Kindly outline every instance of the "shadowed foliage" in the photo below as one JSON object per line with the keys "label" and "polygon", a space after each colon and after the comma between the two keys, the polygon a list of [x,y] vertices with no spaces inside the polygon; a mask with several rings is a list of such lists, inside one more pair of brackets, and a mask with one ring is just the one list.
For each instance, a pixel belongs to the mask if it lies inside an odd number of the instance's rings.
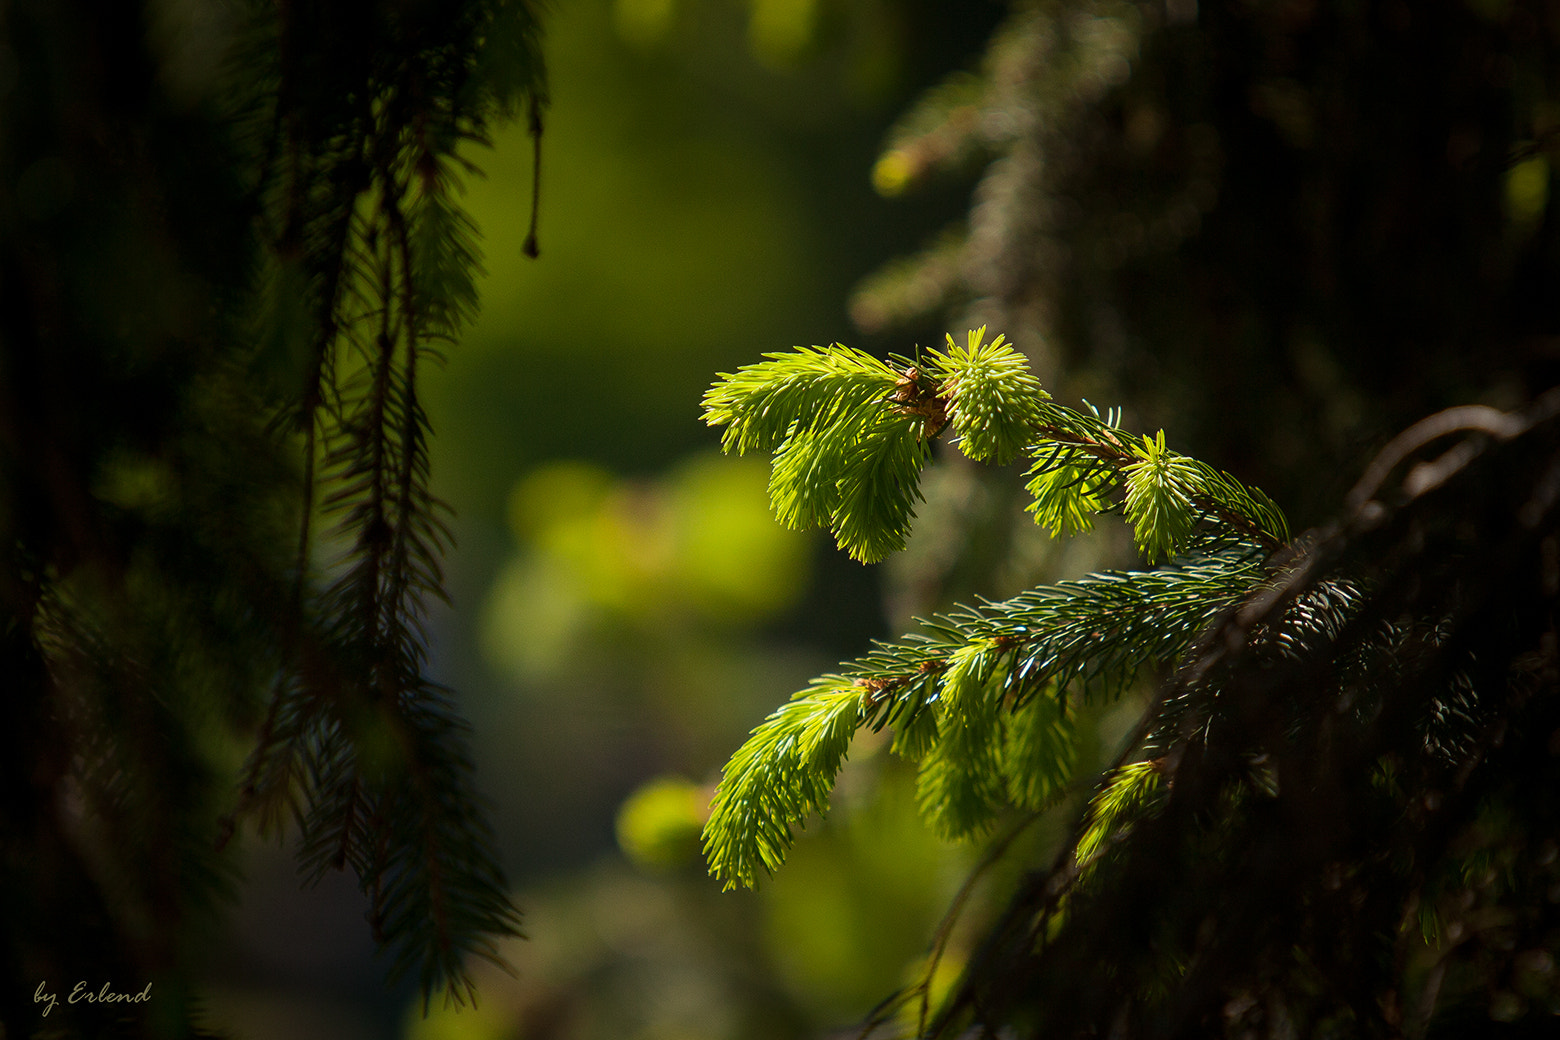
{"label": "shadowed foliage", "polygon": [[[0,49],[7,70],[0,119],[0,610],[8,722],[3,731],[3,988],[0,1013],[7,1035],[178,1035],[193,1027],[188,984],[235,878],[228,842],[245,822],[298,825],[305,876],[349,868],[364,888],[375,938],[426,996],[469,997],[465,955],[497,956],[495,941],[519,928],[474,788],[461,717],[425,671],[424,609],[442,594],[441,560],[450,538],[428,484],[427,433],[417,375],[475,309],[476,231],[457,204],[463,157],[496,121],[527,112],[536,133],[546,98],[535,9],[520,0],[440,4],[22,3],[0,9]],[[77,1003],[41,1017],[33,987],[80,979],[151,993],[150,1005]]]}

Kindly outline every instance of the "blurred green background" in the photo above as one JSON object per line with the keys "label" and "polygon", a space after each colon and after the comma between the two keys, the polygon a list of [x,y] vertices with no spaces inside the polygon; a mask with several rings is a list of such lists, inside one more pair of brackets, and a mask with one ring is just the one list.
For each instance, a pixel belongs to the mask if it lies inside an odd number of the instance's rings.
{"label": "blurred green background", "polygon": [[458,690],[529,937],[509,950],[519,977],[482,973],[479,1010],[423,1012],[409,991],[385,993],[353,884],[342,878],[300,893],[286,849],[256,852],[233,946],[212,972],[212,1014],[242,1037],[627,1038],[797,1037],[850,1025],[920,969],[933,933],[979,850],[941,846],[917,819],[910,774],[869,739],[854,750],[829,820],[813,824],[783,872],[757,893],[721,893],[698,856],[697,830],[720,765],[765,714],[819,672],[903,627],[908,600],[887,605],[880,573],[848,561],[825,537],[783,531],[768,512],[764,461],[721,457],[717,434],[699,421],[699,398],[718,372],[758,360],[761,352],[839,340],[882,352],[912,345],[855,333],[846,308],[852,289],[878,266],[916,247],[967,208],[967,182],[888,201],[873,192],[871,173],[889,126],[915,96],[953,70],[973,66],[1004,8],[995,3],[858,0],[574,0],[556,5],[546,25],[553,99],[544,136],[539,260],[520,251],[530,214],[532,147],[521,125],[470,156],[487,175],[468,184],[467,204],[484,235],[483,313],[428,384],[436,489],[456,509],[458,548],[448,563],[453,609],[436,617],[435,674]]}
{"label": "blurred green background", "polygon": [[[386,992],[355,882],[338,874],[303,893],[289,848],[251,849],[233,934],[202,986],[213,1023],[234,1037],[805,1037],[849,1027],[881,997],[921,972],[928,943],[982,850],[938,845],[916,819],[903,768],[870,736],[855,745],[828,820],[812,824],[780,876],[753,893],[720,893],[698,860],[697,829],[719,767],[753,725],[811,677],[955,597],[1004,596],[1039,579],[1126,561],[1119,529],[1053,547],[1025,520],[1015,473],[933,466],[910,549],[878,569],[852,564],[820,537],[783,532],[767,515],[762,461],[724,458],[698,407],[711,380],[770,351],[840,339],[882,356],[988,321],[1028,352],[1060,401],[1125,405],[1127,428],[1168,430],[1175,445],[1273,493],[1299,529],[1330,516],[1373,446],[1434,409],[1475,400],[1509,409],[1560,378],[1560,318],[1551,289],[1560,248],[1560,135],[1553,72],[1560,31],[1539,2],[1426,5],[1074,0],[1009,5],[971,0],[557,0],[546,21],[553,104],[547,114],[539,262],[522,256],[532,191],[530,140],[517,126],[469,157],[488,172],[465,196],[487,243],[482,316],[418,387],[432,411],[435,489],[455,509],[459,547],[446,562],[453,606],[433,616],[432,674],[457,691],[529,938],[509,948],[518,976],[483,973],[479,1011],[424,1017],[409,988]],[[61,207],[90,184],[135,180],[85,166],[75,188],[60,156],[17,151],[17,211],[41,227],[64,219],[70,278],[106,287],[77,323],[87,345],[128,314],[205,327],[162,252],[139,255],[128,245],[157,226]],[[171,95],[209,77],[229,0],[168,0],[154,50]],[[49,402],[105,438],[140,402],[112,372],[86,384],[115,405],[103,422],[77,403]],[[943,978],[957,969],[1004,877],[995,870],[949,936]],[[140,508],[137,471],[105,452],[113,482],[81,491],[117,509]],[[1128,698],[1083,720],[1099,749],[1119,738],[1140,706]],[[221,159],[190,147],[191,163],[153,181],[178,186]],[[1039,862],[1055,821],[1027,832],[1018,862]],[[0,40],[0,94],[25,81]],[[221,253],[225,232],[179,231]]]}

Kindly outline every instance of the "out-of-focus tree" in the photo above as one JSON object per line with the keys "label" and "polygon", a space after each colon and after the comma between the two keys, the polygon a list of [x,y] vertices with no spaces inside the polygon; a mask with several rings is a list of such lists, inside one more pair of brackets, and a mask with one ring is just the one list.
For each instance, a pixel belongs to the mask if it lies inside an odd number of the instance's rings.
{"label": "out-of-focus tree", "polygon": [[5,692],[0,1020],[7,1036],[183,1035],[200,1026],[193,990],[235,880],[234,834],[294,824],[305,879],[349,870],[366,896],[369,926],[392,967],[429,998],[470,998],[467,957],[499,957],[496,942],[520,926],[474,786],[463,721],[426,666],[425,611],[443,594],[444,506],[431,493],[422,371],[473,314],[478,246],[458,196],[471,145],[520,114],[538,134],[546,93],[535,8],[527,2],[224,4],[169,2],[7,4],[0,12],[0,585]]}
{"label": "out-of-focus tree", "polygon": [[1549,385],[1557,317],[1550,286],[1557,232],[1551,196],[1556,142],[1554,16],[1545,4],[1112,3],[1016,3],[979,68],[931,91],[901,121],[873,173],[878,190],[897,197],[949,176],[978,176],[968,218],[916,258],[891,265],[861,287],[853,304],[857,325],[874,331],[949,307],[960,316],[951,326],[1002,330],[1037,362],[1042,379],[1089,397],[1108,387],[1152,428],[1179,419],[1189,448],[1242,470],[1314,521],[1328,514],[1358,467],[1357,454],[1429,412],[1481,394],[1511,406]]}

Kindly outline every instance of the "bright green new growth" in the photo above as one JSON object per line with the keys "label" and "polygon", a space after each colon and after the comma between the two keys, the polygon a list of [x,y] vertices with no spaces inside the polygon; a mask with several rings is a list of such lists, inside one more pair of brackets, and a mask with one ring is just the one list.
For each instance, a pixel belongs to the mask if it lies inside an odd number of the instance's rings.
{"label": "bright green new growth", "polygon": [[933,416],[916,412],[913,402],[924,392],[919,381],[860,351],[837,345],[831,348],[799,348],[795,353],[766,355],[770,360],[726,375],[704,397],[706,422],[726,426],[722,447],[740,454],[755,450],[776,452],[769,495],[779,521],[794,530],[825,526],[854,558],[867,562],[878,561],[904,545],[918,492],[919,471],[928,457],[928,443],[938,430],[926,428]]}
{"label": "bright green new growth", "polygon": [[861,692],[850,682],[838,676],[824,676],[773,713],[731,759],[714,802],[742,821],[739,827],[705,828],[705,850],[714,872],[727,879],[729,889],[734,878],[751,886],[762,869],[770,873],[778,868],[790,843],[790,824],[827,807],[828,796],[851,739],[862,720]]}
{"label": "bright green new growth", "polygon": [[972,459],[1006,465],[1021,456],[1033,438],[1033,429],[1043,421],[1040,405],[1051,398],[1028,369],[1027,358],[1005,343],[1001,334],[990,344],[983,344],[985,327],[969,332],[967,347],[958,347],[950,334],[947,338],[948,353],[929,352],[944,380],[940,392],[948,401],[947,415],[959,437],[961,450]]}
{"label": "bright green new growth", "polygon": [[1158,763],[1150,760],[1131,763],[1120,767],[1091,802],[1088,824],[1078,842],[1075,853],[1079,866],[1088,869],[1105,849],[1108,841],[1150,807],[1155,795],[1161,788],[1162,775]]}
{"label": "bright green new growth", "polygon": [[[1032,589],[1014,598],[921,621],[922,631],[877,648],[800,692],[762,723],[726,765],[703,836],[709,865],[728,887],[749,886],[781,864],[796,825],[826,808],[833,783],[857,729],[893,727],[892,751],[919,763],[918,804],[935,831],[950,840],[979,834],[1010,807],[1036,811],[1055,803],[1070,783],[1077,751],[1073,722],[1075,698],[1120,693],[1145,666],[1174,664],[1203,629],[1265,579],[1264,557],[1289,541],[1284,515],[1265,495],[1166,447],[1164,435],[1132,435],[1090,406],[1085,413],[1054,404],[1016,350],[978,329],[964,345],[888,363],[843,346],[797,349],[721,377],[704,398],[706,422],[723,426],[727,451],[774,451],[770,496],[778,518],[791,527],[828,527],[853,558],[871,562],[904,545],[931,441],[951,425],[959,449],[973,459],[1002,463],[1028,456],[1032,514],[1057,537],[1087,531],[1100,513],[1119,513],[1132,526],[1136,547],[1156,570],[1103,573]],[[1079,862],[1092,857],[1145,799],[1158,775],[1140,765],[1123,767],[1096,801]]]}
{"label": "bright green new growth", "polygon": [[1122,472],[1125,488],[1125,515],[1132,524],[1137,548],[1151,562],[1167,558],[1186,540],[1194,521],[1194,506],[1191,493],[1197,474],[1190,461],[1167,451],[1162,429],[1154,439],[1144,435],[1141,445],[1132,445],[1132,453],[1139,461],[1127,466]]}
{"label": "bright green new growth", "polygon": [[1149,563],[1236,542],[1276,548],[1290,539],[1282,513],[1265,495],[1204,464],[1166,449],[1162,431],[1156,439],[1128,433],[1090,408],[1086,414],[1054,404],[1019,354],[1000,337],[986,344],[983,328],[971,331],[963,348],[948,337],[948,352],[929,351],[920,363],[892,357],[893,364],[841,345],[765,355],[769,360],[724,375],[704,396],[704,421],[724,428],[722,444],[727,452],[774,451],[770,499],[779,520],[791,529],[828,528],[852,558],[873,563],[904,547],[919,496],[919,474],[930,456],[930,442],[951,425],[959,449],[972,459],[1003,464],[1027,455],[1033,460],[1028,487],[1035,521],[1060,537],[1091,530],[1094,515],[1119,510],[1133,526],[1135,541]]}
{"label": "bright green new growth", "polygon": [[[918,797],[922,811],[940,834],[951,839],[979,833],[1010,805],[1033,810],[1051,803],[1069,782],[1076,749],[1071,721],[1073,698],[1115,695],[1134,680],[1145,665],[1174,661],[1200,632],[1264,578],[1263,567],[1253,555],[1228,554],[1153,572],[1110,572],[1032,589],[1010,600],[922,620],[922,631],[876,648],[838,673],[822,676],[765,720],[727,764],[705,830],[705,849],[712,871],[730,886],[751,885],[782,862],[794,826],[827,806],[828,794],[854,731],[863,726],[894,728],[893,752],[919,762]],[[827,730],[831,743],[814,736]]]}

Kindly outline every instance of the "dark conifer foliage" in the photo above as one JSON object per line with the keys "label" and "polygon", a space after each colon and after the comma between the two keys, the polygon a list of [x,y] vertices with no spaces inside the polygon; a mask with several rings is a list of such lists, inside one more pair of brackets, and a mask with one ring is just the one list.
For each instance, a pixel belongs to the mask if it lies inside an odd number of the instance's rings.
{"label": "dark conifer foliage", "polygon": [[1155,793],[1113,822],[1122,829],[1105,853],[1090,859],[1081,842],[1023,886],[927,1035],[955,1035],[968,1024],[1044,1037],[1351,1036],[1536,1035],[1555,1015],[1557,823],[1549,790],[1557,780],[1560,674],[1555,638],[1560,586],[1555,484],[1560,458],[1559,399],[1552,393],[1490,440],[1481,436],[1389,489],[1364,487],[1351,512],[1278,570],[1281,576],[1205,632],[1145,720],[1149,732],[1126,752],[1156,774]]}
{"label": "dark conifer foliage", "polygon": [[[187,975],[234,879],[227,846],[239,826],[299,824],[304,874],[349,868],[363,885],[375,938],[428,995],[468,996],[462,960],[519,929],[476,796],[459,713],[425,669],[424,608],[443,593],[439,559],[450,545],[440,503],[428,492],[427,422],[418,398],[418,375],[475,309],[476,231],[457,203],[464,154],[496,121],[527,112],[538,135],[546,96],[535,7],[523,0],[446,3],[104,3],[19,0],[0,9],[0,590],[7,723],[2,731],[0,1017],[8,1035],[178,1034],[188,1027]],[[81,978],[152,989],[152,1007],[78,1004],[41,1020],[33,988]]]}

